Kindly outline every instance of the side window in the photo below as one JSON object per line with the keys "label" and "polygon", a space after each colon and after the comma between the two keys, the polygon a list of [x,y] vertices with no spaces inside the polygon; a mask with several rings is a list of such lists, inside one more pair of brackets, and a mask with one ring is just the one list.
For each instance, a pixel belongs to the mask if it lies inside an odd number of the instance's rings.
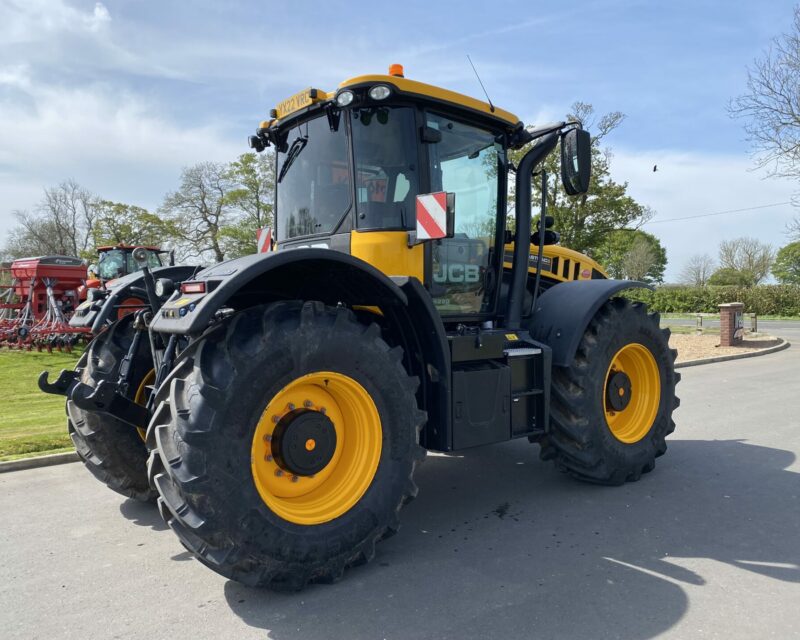
{"label": "side window", "polygon": [[415,137],[415,111],[408,107],[366,107],[353,110],[351,119],[354,159],[355,157],[357,225],[359,229],[406,229],[412,225],[414,217],[414,197],[418,192],[417,147]]}
{"label": "side window", "polygon": [[429,145],[430,170],[432,191],[455,192],[455,237],[433,244],[433,284],[431,292],[436,306],[443,315],[460,315],[485,312],[494,298],[494,285],[497,281],[496,274],[487,273],[493,267],[491,259],[496,233],[498,194],[498,171],[501,149],[491,132],[429,113],[426,125],[442,132],[442,141]]}

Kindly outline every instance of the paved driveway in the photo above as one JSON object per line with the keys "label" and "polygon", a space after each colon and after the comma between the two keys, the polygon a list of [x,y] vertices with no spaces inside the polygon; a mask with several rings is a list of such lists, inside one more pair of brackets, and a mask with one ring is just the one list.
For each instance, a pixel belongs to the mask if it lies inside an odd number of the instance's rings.
{"label": "paved driveway", "polygon": [[249,589],[219,577],[192,560],[150,507],[124,500],[96,483],[79,464],[0,475],[0,635],[4,638],[275,638],[286,640],[381,638],[724,638],[797,637],[800,628],[800,348],[795,346],[769,356],[684,369],[677,429],[667,454],[641,482],[619,488],[593,487],[573,481],[538,460],[537,448],[522,441],[478,449],[459,456],[430,456],[419,472],[420,497],[404,510],[402,532],[380,545],[375,563],[350,571],[340,584],[314,586],[299,594],[285,595]]}

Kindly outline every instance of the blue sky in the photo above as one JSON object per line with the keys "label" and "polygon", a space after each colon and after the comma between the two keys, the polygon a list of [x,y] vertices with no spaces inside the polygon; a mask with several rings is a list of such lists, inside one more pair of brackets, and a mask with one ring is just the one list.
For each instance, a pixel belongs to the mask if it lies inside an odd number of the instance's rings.
{"label": "blue sky", "polygon": [[[0,0],[0,240],[13,222],[11,211],[34,207],[43,188],[70,176],[101,196],[154,208],[177,182],[181,167],[203,160],[229,160],[246,150],[245,138],[277,101],[307,86],[331,88],[350,76],[384,71],[391,62],[403,63],[407,76],[479,96],[480,90],[465,57],[470,53],[494,102],[532,123],[560,118],[576,99],[592,103],[599,114],[618,109],[628,117],[607,141],[614,148],[613,177],[629,181],[631,194],[657,212],[656,220],[788,201],[797,186],[787,181],[763,180],[763,172],[753,171],[741,125],[726,115],[727,100],[745,90],[746,67],[791,23],[793,2],[614,1],[600,2],[404,2],[400,3],[147,1]],[[783,230],[795,211],[786,205],[752,212],[647,226],[668,246],[669,278],[675,278],[687,256],[700,251],[715,255],[719,240],[751,234],[778,246],[788,241]]]}

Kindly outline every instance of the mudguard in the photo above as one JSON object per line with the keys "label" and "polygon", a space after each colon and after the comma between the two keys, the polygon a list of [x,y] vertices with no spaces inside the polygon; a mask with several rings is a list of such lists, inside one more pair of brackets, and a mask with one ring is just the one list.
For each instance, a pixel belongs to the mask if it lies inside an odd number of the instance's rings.
{"label": "mudguard", "polygon": [[[147,297],[144,287],[144,276],[140,270],[115,280],[107,285],[108,296],[98,300],[88,300],[79,305],[70,321],[70,325],[76,327],[91,327],[94,334],[100,333],[108,320],[114,316],[115,307],[127,298],[135,296],[146,301]],[[150,270],[155,279],[166,278],[178,282],[194,276],[201,267],[179,265],[159,267]]]}
{"label": "mudguard", "polygon": [[569,367],[574,357],[581,339],[592,318],[601,306],[610,298],[621,291],[632,288],[644,288],[653,289],[651,285],[636,281],[605,279],[563,282],[546,290],[539,298],[527,328],[535,340],[545,343],[552,348],[552,365]]}
{"label": "mudguard", "polygon": [[327,304],[334,305],[341,301],[350,305],[407,306],[407,297],[398,284],[366,262],[341,252],[317,248],[301,248],[265,254],[254,254],[217,264],[198,274],[196,280],[205,282],[205,292],[192,294],[175,293],[164,305],[151,326],[157,332],[185,335],[199,334],[207,327],[217,312],[224,307],[236,310],[281,299],[319,300]]}

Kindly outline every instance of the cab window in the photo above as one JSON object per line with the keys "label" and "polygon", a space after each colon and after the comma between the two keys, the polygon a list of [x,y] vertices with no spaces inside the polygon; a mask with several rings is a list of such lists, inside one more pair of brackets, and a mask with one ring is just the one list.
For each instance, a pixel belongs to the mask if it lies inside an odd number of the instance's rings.
{"label": "cab window", "polygon": [[492,132],[433,114],[427,114],[426,125],[441,132],[441,140],[428,146],[432,191],[455,192],[455,237],[434,243],[432,248],[433,280],[431,291],[436,306],[443,315],[465,315],[491,311],[497,277],[491,272],[495,267],[492,257],[495,242],[499,193],[498,184],[498,169],[503,151]]}
{"label": "cab window", "polygon": [[361,229],[410,229],[413,225],[415,200],[418,190],[417,150],[414,134],[415,128],[415,111],[408,107],[369,107],[352,110],[352,126],[353,152],[355,160],[357,227]]}

